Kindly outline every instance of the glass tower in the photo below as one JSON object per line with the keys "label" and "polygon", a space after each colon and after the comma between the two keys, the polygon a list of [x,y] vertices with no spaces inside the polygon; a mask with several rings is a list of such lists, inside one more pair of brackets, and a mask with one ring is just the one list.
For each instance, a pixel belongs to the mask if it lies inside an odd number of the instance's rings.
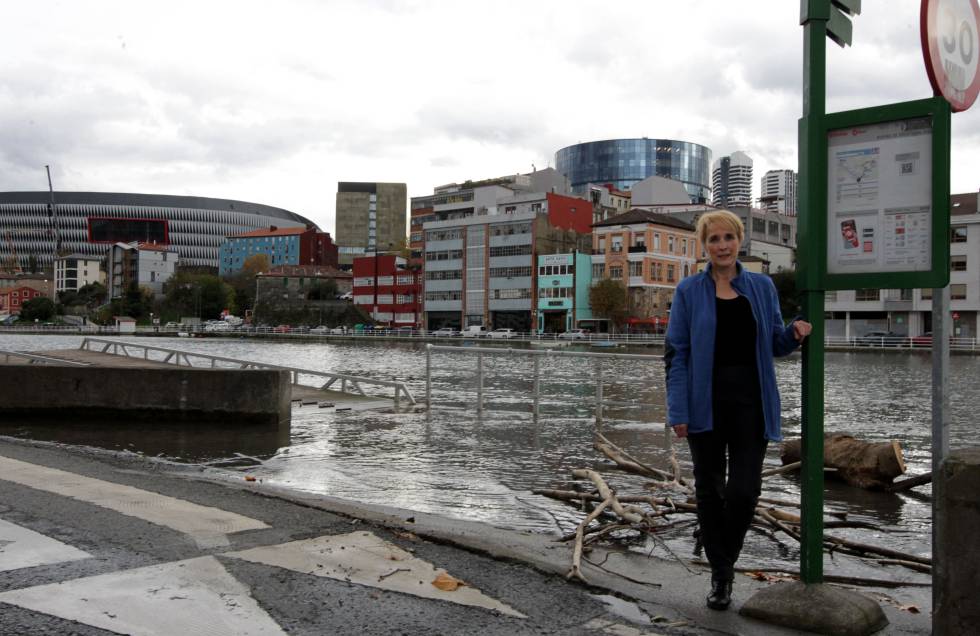
{"label": "glass tower", "polygon": [[628,190],[633,184],[650,176],[660,176],[682,182],[694,203],[711,202],[711,149],[691,142],[665,139],[639,138],[635,139],[616,139],[582,143],[559,149],[556,154],[556,169],[569,178],[574,192],[580,195],[584,193],[588,184],[611,184],[619,190]]}

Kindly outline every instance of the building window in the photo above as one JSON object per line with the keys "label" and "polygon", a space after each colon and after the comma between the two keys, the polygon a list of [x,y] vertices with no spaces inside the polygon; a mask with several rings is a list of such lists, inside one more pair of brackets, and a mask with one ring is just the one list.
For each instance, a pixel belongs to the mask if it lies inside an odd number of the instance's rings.
{"label": "building window", "polygon": [[900,289],[900,300],[905,301],[913,301],[913,289]]}
{"label": "building window", "polygon": [[605,265],[601,263],[592,265],[592,279],[597,280],[603,278],[605,273]]}
{"label": "building window", "polygon": [[659,251],[661,248],[661,237],[659,233],[653,233],[653,247],[654,251]]}
{"label": "building window", "polygon": [[490,278],[502,278],[525,277],[530,277],[532,274],[532,269],[529,265],[528,267],[506,267],[490,268],[489,272]]}
{"label": "building window", "polygon": [[521,289],[497,289],[493,290],[493,299],[498,300],[508,300],[531,299],[531,289],[527,288],[523,288]]}
{"label": "building window", "polygon": [[880,301],[880,289],[859,289],[855,291],[855,301]]}
{"label": "building window", "polygon": [[672,254],[674,253],[675,245],[675,238],[673,235],[669,235],[668,238],[668,247],[667,249],[668,253]]}
{"label": "building window", "polygon": [[950,284],[950,296],[951,300],[967,300],[967,286],[964,284]]}
{"label": "building window", "polygon": [[638,261],[629,263],[629,275],[632,277],[642,277],[642,262]]}
{"label": "building window", "polygon": [[667,264],[667,282],[675,282],[675,266],[671,264]]}
{"label": "building window", "polygon": [[766,224],[764,219],[752,218],[752,232],[759,234],[765,234]]}
{"label": "building window", "polygon": [[525,244],[521,245],[499,246],[490,247],[489,254],[490,257],[525,255],[530,255],[532,251],[532,247],[531,244]]}
{"label": "building window", "polygon": [[920,290],[920,298],[923,300],[931,300],[933,296],[933,292],[932,288],[924,288]]}
{"label": "building window", "polygon": [[622,279],[623,275],[623,270],[621,266],[610,266],[609,270],[609,274],[610,278],[615,279]]}
{"label": "building window", "polygon": [[967,271],[967,257],[968,256],[964,255],[951,256],[951,271]]}
{"label": "building window", "polygon": [[968,233],[966,227],[955,227],[951,229],[951,243],[956,243],[967,242]]}

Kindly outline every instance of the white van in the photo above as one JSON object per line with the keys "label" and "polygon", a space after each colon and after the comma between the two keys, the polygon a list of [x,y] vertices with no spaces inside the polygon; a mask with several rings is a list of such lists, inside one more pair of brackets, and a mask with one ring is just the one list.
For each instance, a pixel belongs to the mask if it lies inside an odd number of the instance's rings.
{"label": "white van", "polygon": [[467,327],[460,333],[464,337],[470,337],[474,338],[485,337],[489,332],[484,326],[480,325],[472,325]]}

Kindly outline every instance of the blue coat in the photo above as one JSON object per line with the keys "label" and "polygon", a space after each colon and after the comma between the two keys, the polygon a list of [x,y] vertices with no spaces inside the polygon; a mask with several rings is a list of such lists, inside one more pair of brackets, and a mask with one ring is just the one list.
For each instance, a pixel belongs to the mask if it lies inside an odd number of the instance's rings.
{"label": "blue coat", "polygon": [[[712,430],[712,382],[716,325],[715,288],[709,265],[705,271],[682,280],[676,288],[667,330],[664,356],[666,368],[668,419],[669,425],[688,424],[688,433],[698,433]],[[749,300],[756,323],[756,357],[764,416],[766,438],[771,441],[781,441],[781,408],[773,360],[774,356],[786,356],[799,347],[791,324],[784,326],[775,285],[768,276],[747,271],[737,262],[737,273],[730,283],[736,292]]]}

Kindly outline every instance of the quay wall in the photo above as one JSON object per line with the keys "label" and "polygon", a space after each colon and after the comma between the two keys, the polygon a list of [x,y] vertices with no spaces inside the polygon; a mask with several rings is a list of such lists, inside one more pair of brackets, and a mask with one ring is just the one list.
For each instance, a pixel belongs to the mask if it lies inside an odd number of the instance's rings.
{"label": "quay wall", "polygon": [[291,385],[288,371],[268,370],[163,368],[120,368],[43,365],[0,365],[0,413],[17,414],[155,419],[166,421],[204,420],[216,424],[226,422],[230,427],[245,424],[261,424],[289,429]]}

